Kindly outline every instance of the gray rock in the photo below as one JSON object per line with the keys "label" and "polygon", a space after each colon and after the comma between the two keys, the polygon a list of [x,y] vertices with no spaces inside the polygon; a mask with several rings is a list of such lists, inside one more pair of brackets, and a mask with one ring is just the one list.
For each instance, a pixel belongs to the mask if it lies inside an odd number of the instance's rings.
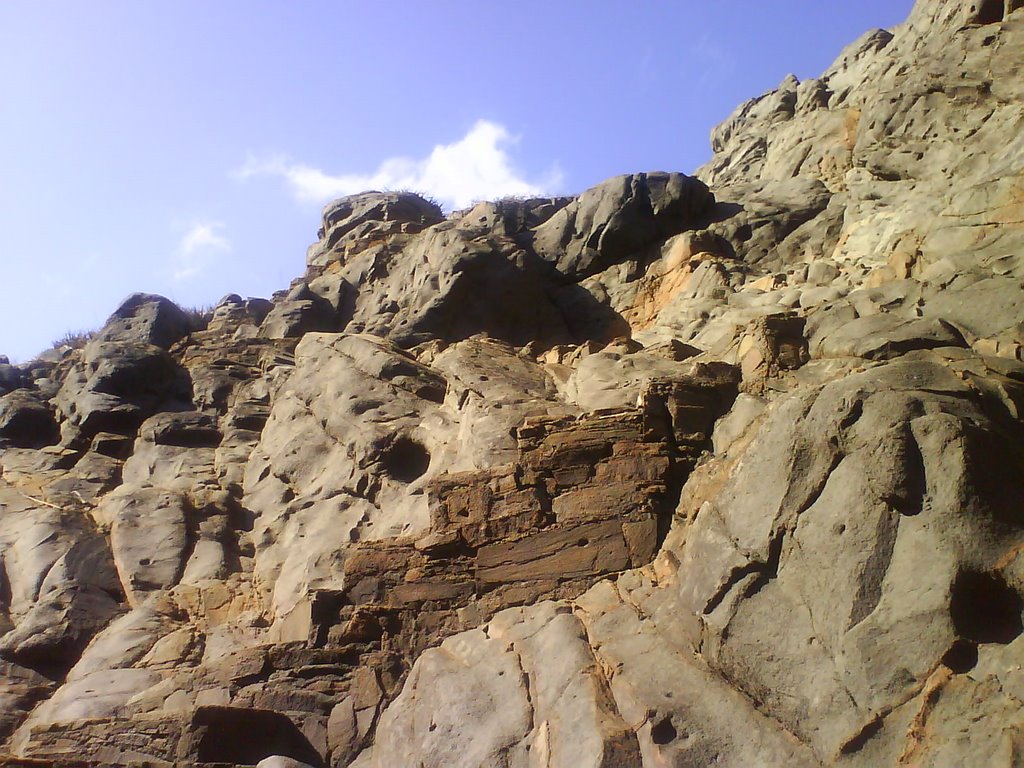
{"label": "gray rock", "polygon": [[1012,764],[1024,738],[1024,530],[1021,453],[1024,400],[1024,243],[1020,177],[1024,164],[1024,8],[1018,0],[922,0],[901,27],[865,34],[817,79],[785,78],[778,88],[743,105],[713,132],[714,157],[695,179],[673,173],[618,176],[574,198],[507,199],[444,216],[432,202],[408,193],[363,193],[329,204],[304,274],[270,301],[226,295],[205,328],[185,327],[165,299],[134,296],[85,349],[60,348],[18,368],[0,361],[0,412],[37,416],[59,445],[0,447],[0,656],[0,733],[8,751],[41,764],[229,764],[550,766]]}
{"label": "gray rock", "polygon": [[347,258],[366,247],[366,243],[395,234],[414,234],[445,219],[437,204],[410,192],[366,192],[337,200],[325,206],[322,216],[322,225],[318,235],[320,242],[309,250],[308,263],[312,266],[321,266],[340,257]]}
{"label": "gray rock", "polygon": [[236,294],[229,294],[218,302],[215,307],[208,326],[209,330],[229,330],[233,332],[240,326],[247,324],[259,326],[274,306],[271,301],[259,298],[251,298],[243,299]]}
{"label": "gray rock", "polygon": [[190,513],[187,501],[180,496],[159,489],[133,489],[132,494],[119,496],[106,507],[112,522],[110,540],[114,561],[126,596],[133,606],[140,605],[148,593],[168,589],[178,582],[185,564],[187,541],[187,520]]}
{"label": "gray rock", "polygon": [[62,416],[85,437],[90,439],[99,432],[123,433],[134,430],[149,415],[168,399],[187,397],[181,371],[164,349],[148,344],[93,341],[84,349],[81,361],[69,373],[55,399],[55,403]]}
{"label": "gray rock", "polygon": [[458,226],[475,234],[488,234],[518,238],[527,235],[529,231],[543,224],[560,209],[572,202],[573,198],[567,197],[554,198],[508,199],[491,202],[482,202],[459,214],[457,221]]}
{"label": "gray rock", "polygon": [[475,234],[451,224],[441,224],[401,243],[374,246],[349,259],[335,277],[349,286],[360,286],[359,290],[342,290],[340,311],[348,332],[364,332],[391,339],[405,348],[436,338],[450,343],[481,333],[521,346],[535,340],[547,346],[574,340],[562,312],[548,294],[551,269],[547,264],[506,238]]}
{"label": "gray rock", "polygon": [[194,330],[199,330],[197,321],[168,299],[158,295],[135,293],[124,300],[95,335],[92,341],[143,344],[150,344],[165,349]]}
{"label": "gray rock", "polygon": [[641,251],[653,244],[701,222],[715,199],[699,180],[677,173],[649,173],[615,177],[589,190],[553,215],[550,219],[535,230],[532,245],[539,255],[555,264],[560,272],[573,282],[601,271],[609,266]]}
{"label": "gray rock", "polygon": [[265,338],[276,339],[299,337],[309,332],[337,330],[338,321],[333,308],[329,302],[311,291],[306,283],[301,283],[294,288],[266,314],[260,326],[260,335]]}
{"label": "gray rock", "polygon": [[9,362],[0,362],[0,395],[2,395],[27,385],[27,377],[22,369],[17,366],[10,365]]}
{"label": "gray rock", "polygon": [[830,333],[811,338],[811,353],[821,357],[842,357],[849,356],[880,360],[892,359],[912,350],[967,346],[964,339],[953,326],[940,320],[905,320],[890,314],[880,314],[854,319],[841,325]]}
{"label": "gray rock", "polygon": [[17,447],[28,448],[38,448],[56,443],[59,436],[58,428],[51,409],[31,390],[17,389],[0,397],[0,440]]}

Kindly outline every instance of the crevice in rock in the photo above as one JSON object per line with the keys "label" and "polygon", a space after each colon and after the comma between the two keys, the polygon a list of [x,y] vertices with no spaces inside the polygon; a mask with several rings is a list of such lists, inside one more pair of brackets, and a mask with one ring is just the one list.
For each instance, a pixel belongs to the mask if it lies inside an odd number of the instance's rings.
{"label": "crevice in rock", "polygon": [[733,569],[725,582],[709,600],[702,611],[703,615],[709,615],[721,604],[733,589],[752,575],[757,577],[744,587],[743,597],[748,598],[754,595],[770,581],[777,577],[784,543],[787,531],[780,529],[774,535],[770,541],[768,547],[767,557],[765,561],[751,561],[744,565]]}
{"label": "crevice in rock", "polygon": [[912,516],[919,514],[923,508],[927,491],[927,478],[924,458],[912,431],[908,428],[905,434],[903,465],[904,473],[899,493],[885,500],[901,515]]}
{"label": "crevice in rock", "polygon": [[875,544],[858,578],[858,585],[847,628],[851,629],[872,613],[881,599],[883,583],[892,559],[899,526],[899,517],[886,510],[880,510],[875,533]]}
{"label": "crevice in rock", "polygon": [[857,399],[852,405],[849,410],[842,418],[839,423],[839,427],[840,431],[844,432],[851,428],[860,419],[863,414],[863,408],[864,404],[862,399]]}
{"label": "crevice in rock", "polygon": [[727,579],[708,601],[702,611],[703,615],[709,615],[720,605],[735,586],[741,582],[748,576],[754,574],[759,573],[763,567],[763,564],[756,562],[750,562],[745,565],[732,570]]}
{"label": "crevice in rock", "polygon": [[10,579],[8,575],[7,565],[3,557],[0,555],[0,610],[5,612],[9,609],[12,599],[12,595]]}
{"label": "crevice in rock", "polygon": [[839,752],[842,755],[851,755],[861,750],[876,734],[880,732],[884,724],[884,718],[879,715],[872,719],[840,747]]}
{"label": "crevice in rock", "polygon": [[1024,600],[999,574],[970,571],[965,571],[958,574],[952,586],[949,613],[958,636],[977,643],[989,643],[1008,644],[1023,632],[1022,613],[1024,609]]}
{"label": "crevice in rock", "polygon": [[200,707],[195,713],[192,723],[198,735],[195,751],[197,763],[217,762],[254,764],[272,755],[284,755],[299,761],[317,765],[322,763],[322,759],[317,751],[289,718],[278,712],[254,709],[239,709],[228,707]]}
{"label": "crevice in rock", "polygon": [[614,692],[611,682],[616,670],[602,655],[597,644],[593,641],[587,621],[590,616],[578,606],[573,606],[573,613],[583,630],[585,639],[594,662],[593,668],[597,673],[596,681],[600,690],[600,695],[611,710],[613,715],[626,727],[625,737],[628,743],[620,745],[625,756],[622,765],[638,765],[642,762],[639,740],[636,732],[643,726],[646,720],[636,723],[628,723],[623,716]]}
{"label": "crevice in rock", "polygon": [[530,675],[523,664],[522,656],[513,642],[511,650],[520,672],[520,679],[522,683],[527,704],[530,714],[530,722],[527,730],[527,734],[532,733],[537,726],[537,715],[535,707]]}
{"label": "crevice in rock", "polygon": [[897,765],[913,765],[917,762],[913,758],[925,738],[927,722],[939,699],[943,690],[951,675],[949,670],[940,666],[930,674],[921,687],[921,706],[907,730],[905,747],[897,759]]}
{"label": "crevice in rock", "polygon": [[744,588],[743,597],[748,599],[756,594],[771,581],[777,578],[783,547],[787,532],[783,529],[776,532],[769,544],[767,561],[756,572],[756,577]]}

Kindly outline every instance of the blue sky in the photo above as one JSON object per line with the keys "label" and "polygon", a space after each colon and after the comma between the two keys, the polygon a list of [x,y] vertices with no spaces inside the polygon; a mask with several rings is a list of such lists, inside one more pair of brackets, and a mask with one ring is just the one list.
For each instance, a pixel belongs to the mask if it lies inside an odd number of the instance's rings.
{"label": "blue sky", "polygon": [[301,274],[324,201],[368,187],[424,189],[450,207],[507,194],[576,193],[614,174],[647,170],[692,171],[710,156],[708,132],[742,101],[772,88],[790,71],[802,79],[820,74],[847,44],[872,27],[890,27],[906,18],[913,0],[714,2],[690,0],[520,2],[513,4],[399,0],[395,2],[106,2],[2,0],[0,14],[0,353],[23,362],[68,331],[95,329],[131,291],[160,292],[185,305],[210,305],[228,292],[265,297]]}

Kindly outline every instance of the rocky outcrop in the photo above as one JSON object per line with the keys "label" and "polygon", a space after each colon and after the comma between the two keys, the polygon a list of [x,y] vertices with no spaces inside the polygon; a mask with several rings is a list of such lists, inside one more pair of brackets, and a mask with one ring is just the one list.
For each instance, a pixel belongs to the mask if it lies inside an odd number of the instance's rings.
{"label": "rocky outcrop", "polygon": [[94,340],[100,342],[120,342],[150,344],[166,349],[194,330],[199,330],[201,322],[164,297],[140,293],[129,296],[108,319],[103,328],[95,335]]}
{"label": "rocky outcrop", "polygon": [[82,349],[58,348],[25,366],[0,365],[0,765],[626,766],[1017,765],[1024,741],[1024,545],[1022,179],[1024,9],[1014,2],[921,1],[903,26],[862,36],[819,79],[785,82],[741,107],[711,134],[715,156],[696,176],[655,172],[616,177],[576,197],[494,201],[448,215],[417,194],[368,192],[329,204],[304,274],[269,300],[226,296],[203,323],[159,296],[133,295]]}

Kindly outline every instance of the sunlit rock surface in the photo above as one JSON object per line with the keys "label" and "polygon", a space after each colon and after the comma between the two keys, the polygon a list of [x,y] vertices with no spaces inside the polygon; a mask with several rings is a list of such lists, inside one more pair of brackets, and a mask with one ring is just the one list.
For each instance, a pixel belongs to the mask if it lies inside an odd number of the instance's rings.
{"label": "sunlit rock surface", "polygon": [[449,215],[416,194],[365,192],[328,205],[304,273],[269,300],[227,296],[201,321],[158,296],[133,294],[85,346],[55,350],[22,367],[0,360],[0,765],[523,766],[994,766],[1024,762],[1024,362],[1024,11],[1017,0],[920,0],[904,25],[865,33],[816,80],[785,79],[776,90],[747,102],[712,132],[713,159],[694,176],[650,171],[613,178],[575,197],[497,200]]}

